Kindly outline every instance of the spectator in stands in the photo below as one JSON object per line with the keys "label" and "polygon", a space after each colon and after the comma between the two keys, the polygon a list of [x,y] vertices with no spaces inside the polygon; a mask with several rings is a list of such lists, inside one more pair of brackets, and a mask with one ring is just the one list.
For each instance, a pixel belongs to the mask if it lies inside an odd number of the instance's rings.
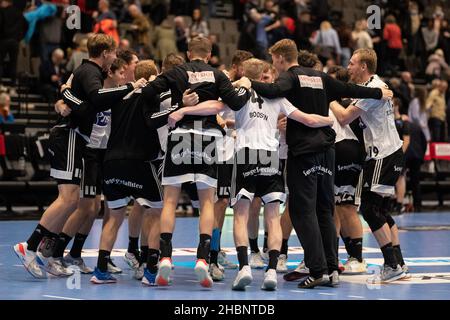
{"label": "spectator in stands", "polygon": [[14,6],[12,0],[2,0],[0,8],[0,87],[2,87],[2,82],[4,62],[7,55],[9,57],[9,61],[7,65],[9,68],[9,75],[13,83],[15,83],[17,66],[17,59],[19,51],[19,43],[24,36],[27,28],[27,23],[23,16],[22,12]]}
{"label": "spectator in stands", "polygon": [[10,110],[10,106],[11,100],[9,95],[5,93],[1,93],[0,96],[0,124],[7,123],[14,123],[15,120],[13,115]]}
{"label": "spectator in stands", "polygon": [[325,20],[320,25],[320,29],[314,33],[310,40],[315,47],[314,51],[316,53],[323,64],[326,64],[326,61],[332,58],[340,65],[340,57],[342,52],[338,35],[336,31],[332,26],[330,22]]}
{"label": "spectator in stands", "polygon": [[51,60],[41,64],[40,69],[40,85],[43,96],[44,95],[48,102],[52,103],[56,102],[57,94],[62,83],[65,71],[63,67],[64,57],[64,52],[61,48],[57,48],[52,52],[51,56]]}
{"label": "spectator in stands", "polygon": [[220,56],[220,49],[217,43],[217,35],[215,34],[210,34],[208,38],[210,39],[212,45],[211,56],[211,57],[208,63],[212,66],[216,68],[218,68],[219,67],[221,63]]}
{"label": "spectator in stands", "polygon": [[310,40],[309,40],[312,34],[315,30],[314,26],[311,19],[311,14],[305,10],[300,13],[296,22],[295,26],[294,39],[296,43],[298,48],[305,50],[311,50],[312,46]]}
{"label": "spectator in stands", "polygon": [[360,19],[355,22],[355,27],[352,33],[352,37],[354,42],[354,50],[356,50],[362,48],[366,48],[373,49],[373,44],[372,39],[368,32],[367,31],[367,20],[365,19]]}
{"label": "spectator in stands", "polygon": [[430,131],[428,125],[428,112],[426,107],[427,97],[427,92],[426,88],[422,87],[417,87],[414,92],[415,92],[414,97],[411,101],[409,105],[408,115],[410,122],[418,125],[421,129],[424,135],[427,142],[431,141],[431,136]]}
{"label": "spectator in stands", "polygon": [[429,126],[431,134],[431,142],[445,142],[446,140],[445,132],[446,120],[446,101],[445,96],[448,86],[447,81],[435,79],[432,84],[433,88],[429,95],[427,99],[426,106],[430,113]]}
{"label": "spectator in stands", "polygon": [[159,25],[167,18],[168,14],[168,6],[167,1],[163,0],[152,0],[149,12],[150,16],[150,20],[152,21],[155,26]]}
{"label": "spectator in stands", "polygon": [[118,46],[120,40],[118,30],[117,18],[114,12],[110,8],[108,0],[99,0],[98,5],[98,11],[93,12],[93,18],[96,19],[96,23],[94,27],[94,33],[103,33],[112,37],[115,41]]}
{"label": "spectator in stands", "polygon": [[337,31],[339,37],[341,49],[342,54],[341,52],[340,61],[341,65],[347,67],[352,54],[352,48],[354,47],[354,43],[352,35],[352,30],[348,24],[346,22],[342,21]]}
{"label": "spectator in stands", "polygon": [[407,71],[405,71],[401,73],[401,82],[399,86],[398,92],[398,96],[401,100],[401,104],[402,106],[401,111],[400,109],[401,114],[407,114],[409,105],[414,95],[414,85],[412,79],[411,73]]}
{"label": "spectator in stands", "polygon": [[142,11],[141,1],[139,0],[122,0],[120,1],[124,4],[123,5],[120,11],[119,19],[120,23],[132,23],[133,18],[131,16],[128,9],[130,5],[135,5]]}
{"label": "spectator in stands", "polygon": [[430,55],[428,59],[428,65],[425,72],[428,80],[430,81],[437,78],[437,79],[441,78],[441,76],[449,70],[449,66],[445,60],[443,50],[441,49],[437,49],[434,54]]}
{"label": "spectator in stands", "polygon": [[177,53],[176,38],[175,30],[170,20],[167,18],[160,25],[155,28],[154,37],[153,41],[155,46],[155,61],[162,62],[166,56],[170,53]]}
{"label": "spectator in stands", "polygon": [[257,48],[256,47],[254,53],[256,58],[265,59],[267,58],[267,49],[269,44],[268,39],[266,28],[272,21],[272,17],[268,15],[259,13],[257,9],[254,8],[250,10],[249,15],[251,22],[254,23],[255,27],[254,31],[255,33],[256,44]]}
{"label": "spectator in stands", "polygon": [[127,50],[131,49],[131,47],[130,43],[128,39],[123,38],[123,39],[120,40],[119,44],[118,49],[123,50]]}
{"label": "spectator in stands", "polygon": [[192,22],[190,28],[190,37],[191,39],[196,37],[197,36],[203,36],[207,37],[209,34],[209,29],[206,21],[204,21],[202,17],[201,10],[197,8],[193,10],[192,17]]}
{"label": "spectator in stands", "polygon": [[184,55],[185,55],[188,49],[188,40],[189,30],[186,26],[185,20],[182,16],[178,16],[174,18],[175,28],[176,40],[176,44],[178,51]]}
{"label": "spectator in stands", "polygon": [[88,59],[87,40],[87,38],[83,38],[82,40],[81,38],[79,45],[76,50],[72,52],[70,59],[65,68],[67,72],[72,72],[76,69],[81,65],[83,59]]}
{"label": "spectator in stands", "polygon": [[64,25],[63,17],[64,13],[64,9],[61,5],[57,5],[56,14],[41,21],[38,25],[39,33],[40,53],[41,63],[47,63],[51,59],[51,55],[54,50],[61,47],[62,33]]}
{"label": "spectator in stands", "polygon": [[444,56],[446,61],[450,61],[450,26],[448,18],[447,20],[443,20],[441,25],[439,41],[440,45],[444,52]]}
{"label": "spectator in stands", "polygon": [[134,42],[133,46],[136,52],[141,52],[142,48],[150,46],[150,37],[149,33],[150,27],[150,23],[148,19],[142,12],[137,5],[133,4],[129,6],[128,11],[133,20],[131,27],[133,38],[133,42]]}
{"label": "spectator in stands", "polygon": [[421,30],[422,36],[425,44],[425,48],[427,53],[427,57],[429,55],[437,48],[439,36],[439,32],[438,31],[436,26],[435,28],[435,23],[434,19],[429,18],[426,27],[422,27]]}
{"label": "spectator in stands", "polygon": [[386,59],[387,57],[386,66],[386,72],[393,74],[397,71],[399,65],[399,61],[398,57],[403,47],[401,30],[396,21],[395,17],[392,15],[388,15],[385,20],[385,26],[383,30],[383,38],[386,42]]}

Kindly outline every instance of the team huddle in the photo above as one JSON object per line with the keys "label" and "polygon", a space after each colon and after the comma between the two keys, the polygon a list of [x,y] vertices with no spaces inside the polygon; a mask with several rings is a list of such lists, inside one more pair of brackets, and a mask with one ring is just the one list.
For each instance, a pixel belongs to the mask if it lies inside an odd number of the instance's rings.
{"label": "team huddle", "polygon": [[[130,202],[134,200],[128,220],[129,244],[124,258],[138,280],[148,286],[169,286],[173,279],[172,239],[175,228],[176,211],[182,189],[188,193],[193,205],[200,210],[198,247],[194,271],[200,285],[207,288],[224,279],[225,269],[239,268],[232,290],[243,290],[253,281],[252,270],[266,267],[261,290],[277,290],[277,273],[283,273],[286,281],[300,280],[298,287],[338,286],[340,273],[363,274],[368,270],[362,255],[363,231],[357,208],[373,232],[383,254],[384,264],[380,275],[369,280],[375,282],[389,282],[408,279],[410,275],[402,257],[396,224],[389,212],[389,201],[403,166],[402,144],[395,126],[391,92],[376,74],[377,58],[373,50],[363,49],[355,51],[347,69],[337,67],[322,73],[322,65],[314,54],[298,50],[293,40],[280,40],[269,49],[273,64],[255,58],[246,51],[236,51],[230,71],[220,71],[210,66],[211,42],[200,36],[189,41],[187,63],[181,55],[169,54],[163,61],[161,72],[152,60],[140,61],[133,51],[116,51],[114,39],[103,34],[95,34],[88,38],[88,57],[61,88],[62,99],[56,103],[55,110],[62,116],[50,133],[51,175],[58,183],[59,196],[48,208],[27,241],[14,246],[15,251],[29,273],[38,278],[46,278],[47,273],[60,277],[71,276],[74,265],[83,273],[92,274],[91,282],[97,284],[117,282],[113,274],[123,272],[114,263],[110,256]],[[83,246],[100,208],[102,193],[105,199],[105,212],[97,262],[94,270],[88,267],[81,256]],[[233,208],[233,234],[239,265],[228,260],[219,243],[227,206]],[[294,228],[304,251],[304,259],[294,271],[287,273],[288,238]],[[262,206],[264,213],[264,249],[260,251],[257,243],[259,214]],[[339,236],[344,242],[349,258],[343,266],[338,259]],[[73,244],[68,254],[63,254],[73,238]],[[280,215],[280,204],[285,204],[285,211]]]}

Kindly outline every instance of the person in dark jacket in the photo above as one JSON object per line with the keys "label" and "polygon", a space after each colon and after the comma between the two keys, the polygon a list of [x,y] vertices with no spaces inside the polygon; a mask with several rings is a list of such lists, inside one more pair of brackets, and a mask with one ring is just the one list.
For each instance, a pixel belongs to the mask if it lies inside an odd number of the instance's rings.
{"label": "person in dark jacket", "polygon": [[25,34],[27,27],[27,23],[23,16],[22,11],[13,5],[13,0],[2,0],[0,8],[0,87],[1,85],[1,80],[3,76],[3,67],[6,56],[9,56],[8,68],[9,66],[9,74],[14,84],[16,77],[18,50],[19,52],[19,44]]}
{"label": "person in dark jacket", "polygon": [[64,53],[62,49],[58,48],[52,52],[50,61],[47,61],[41,64],[39,69],[40,75],[40,89],[43,95],[44,95],[48,102],[52,103],[56,101],[58,91],[65,73],[63,67]]}

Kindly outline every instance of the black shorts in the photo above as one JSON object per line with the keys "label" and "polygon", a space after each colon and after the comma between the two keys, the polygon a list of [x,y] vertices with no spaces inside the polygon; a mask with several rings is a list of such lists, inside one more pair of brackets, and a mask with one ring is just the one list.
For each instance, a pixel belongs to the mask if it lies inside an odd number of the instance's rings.
{"label": "black shorts", "polygon": [[106,150],[86,147],[84,151],[83,160],[83,171],[80,189],[80,198],[94,198],[98,195],[102,195],[103,173],[103,163]]}
{"label": "black shorts", "polygon": [[231,189],[231,185],[233,169],[233,164],[231,163],[219,163],[218,165],[217,194],[217,198],[222,199],[226,199],[230,198]]}
{"label": "black shorts", "polygon": [[181,187],[182,183],[191,182],[196,183],[198,190],[217,187],[217,165],[216,138],[212,136],[201,135],[192,133],[171,133],[168,138],[166,155],[164,160],[163,171],[162,185],[169,185]]}
{"label": "black shorts", "polygon": [[[256,197],[260,197],[264,204],[269,203],[274,201],[285,202],[286,196],[282,165],[278,158],[278,152],[273,152],[262,150],[262,153],[258,152],[259,150],[252,150],[245,148],[239,151],[235,156],[235,162],[233,170],[233,180],[231,206],[234,206],[243,196],[251,201]],[[260,156],[265,153],[268,156]],[[248,156],[252,154],[257,156]]]}
{"label": "black shorts", "polygon": [[356,194],[358,199],[357,203],[359,204],[362,191],[370,191],[378,194],[384,197],[395,195],[395,185],[404,167],[404,155],[401,148],[389,156],[382,159],[366,161],[361,173]]}
{"label": "black shorts", "polygon": [[162,208],[163,204],[163,189],[160,182],[162,167],[162,160],[149,161],[135,160],[111,160],[104,163],[104,177],[103,192],[107,200],[109,209],[118,209],[128,205],[132,198],[141,206],[152,208]]}
{"label": "black shorts", "polygon": [[345,139],[335,144],[335,180],[334,184],[335,196],[335,201],[336,205],[355,204],[355,195],[357,186],[364,161],[364,151],[362,148],[360,143],[356,140]]}
{"label": "black shorts", "polygon": [[72,129],[67,128],[55,127],[50,132],[48,149],[50,154],[50,163],[51,167],[50,176],[54,178],[58,184],[71,184],[80,185],[83,167],[82,158],[86,145],[86,141]]}

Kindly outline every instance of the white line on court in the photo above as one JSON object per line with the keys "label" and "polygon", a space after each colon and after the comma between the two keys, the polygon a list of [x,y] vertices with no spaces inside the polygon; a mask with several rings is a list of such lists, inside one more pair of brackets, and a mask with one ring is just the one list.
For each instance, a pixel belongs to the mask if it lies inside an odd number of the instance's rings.
{"label": "white line on court", "polygon": [[57,296],[49,295],[43,295],[43,297],[52,298],[58,299],[71,300],[84,300],[82,299],[73,298],[67,297]]}
{"label": "white line on court", "polygon": [[320,295],[334,296],[337,294],[333,293],[317,293]]}
{"label": "white line on court", "polygon": [[297,290],[289,290],[290,292],[301,293],[305,293],[305,291]]}
{"label": "white line on court", "polygon": [[347,297],[351,298],[364,299],[366,298],[362,296],[348,295]]}

